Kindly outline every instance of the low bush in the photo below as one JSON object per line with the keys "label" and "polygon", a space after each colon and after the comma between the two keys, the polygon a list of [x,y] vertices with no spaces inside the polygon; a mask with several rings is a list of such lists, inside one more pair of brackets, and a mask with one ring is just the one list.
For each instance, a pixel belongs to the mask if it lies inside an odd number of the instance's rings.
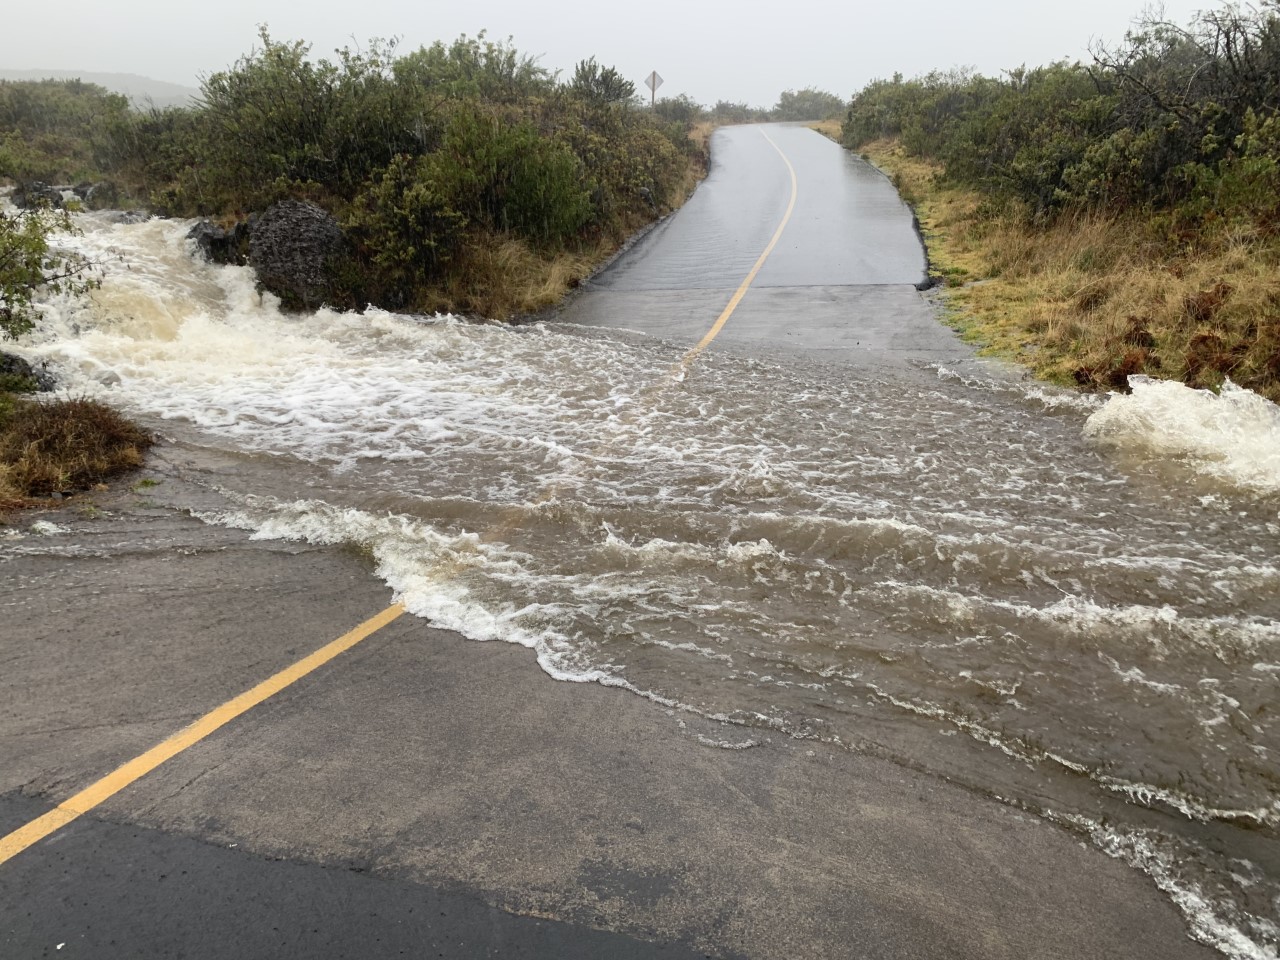
{"label": "low bush", "polygon": [[142,464],[143,453],[154,442],[151,435],[109,407],[87,398],[40,402],[7,395],[0,407],[0,506],[14,507],[32,497],[83,490]]}
{"label": "low bush", "polygon": [[1082,210],[1169,211],[1174,232],[1222,219],[1270,228],[1277,221],[1280,150],[1280,16],[1273,5],[1201,12],[1187,28],[1147,15],[1118,47],[1095,46],[1093,64],[1061,62],[1031,69],[1022,66],[994,79],[964,71],[936,72],[908,81],[900,75],[871,83],[852,97],[844,123],[843,140],[852,150],[880,138],[897,138],[909,154],[940,163],[947,179],[973,187],[1037,220]]}

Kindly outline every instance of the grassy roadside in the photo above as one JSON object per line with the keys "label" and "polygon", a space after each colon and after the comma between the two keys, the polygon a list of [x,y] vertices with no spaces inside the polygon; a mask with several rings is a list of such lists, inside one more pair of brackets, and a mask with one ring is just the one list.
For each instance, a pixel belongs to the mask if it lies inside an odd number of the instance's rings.
{"label": "grassy roadside", "polygon": [[842,133],[843,129],[841,120],[829,119],[827,120],[811,122],[807,125],[816,131],[838,143],[842,142]]}
{"label": "grassy roadside", "polygon": [[981,345],[981,353],[1026,364],[1039,378],[1092,390],[1125,389],[1132,373],[1177,380],[1196,387],[1218,388],[1226,377],[1277,402],[1280,396],[1280,237],[1237,226],[1172,237],[1165,224],[1140,216],[1077,215],[1040,226],[990,207],[976,191],[945,182],[940,165],[906,154],[896,140],[879,140],[861,146],[861,154],[886,172],[917,213],[928,247],[932,271],[943,281],[947,319],[965,339]]}
{"label": "grassy roadside", "polygon": [[111,478],[141,466],[144,451],[154,443],[151,435],[107,406],[89,399],[69,399],[40,402],[12,393],[0,392],[0,512],[33,505],[37,498],[84,491]]}

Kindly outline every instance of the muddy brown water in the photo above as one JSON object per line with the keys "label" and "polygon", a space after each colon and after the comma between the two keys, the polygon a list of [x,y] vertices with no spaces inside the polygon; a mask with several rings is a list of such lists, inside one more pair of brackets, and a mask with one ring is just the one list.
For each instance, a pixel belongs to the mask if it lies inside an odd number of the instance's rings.
{"label": "muddy brown water", "polygon": [[[284,317],[243,268],[218,268],[192,259],[182,222],[113,225],[108,216],[85,217],[79,248],[112,259],[90,304],[50,301],[45,322],[19,349],[52,363],[73,389],[109,397],[193,455],[213,450],[224,465],[204,478],[214,502],[201,517],[270,536],[359,545],[412,612],[470,637],[524,643],[553,677],[599,683],[721,721],[718,747],[743,750],[777,737],[810,738],[895,759],[1033,812],[1143,870],[1176,903],[1193,935],[1232,957],[1276,957],[1280,866],[1276,686],[1280,670],[1280,424],[1275,407],[1240,390],[1209,398],[1173,385],[1138,383],[1131,398],[1084,398],[1029,383],[971,357],[914,289],[924,264],[909,213],[880,174],[807,129],[772,127],[720,131],[713,174],[688,205],[624,254],[553,321],[517,327],[385,314]],[[682,375],[673,372],[753,265],[787,207],[791,182],[779,150],[797,171],[796,210],[777,248],[717,343]]]}

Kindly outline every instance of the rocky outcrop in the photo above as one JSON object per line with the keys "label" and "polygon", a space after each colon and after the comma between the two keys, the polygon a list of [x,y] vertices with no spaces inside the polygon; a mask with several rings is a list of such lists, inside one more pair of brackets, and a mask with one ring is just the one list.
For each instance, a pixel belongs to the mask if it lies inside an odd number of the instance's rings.
{"label": "rocky outcrop", "polygon": [[14,206],[20,209],[28,209],[44,207],[59,209],[63,207],[63,195],[61,189],[40,181],[30,181],[17,184],[10,196],[10,200]]}
{"label": "rocky outcrop", "polygon": [[108,210],[103,213],[102,219],[109,223],[131,225],[145,222],[151,218],[151,214],[145,210],[136,209],[127,211],[121,210]]}
{"label": "rocky outcrop", "polygon": [[63,208],[66,194],[71,193],[89,210],[111,209],[119,205],[119,192],[115,184],[108,181],[86,182],[74,185],[53,185],[40,181],[28,181],[17,184],[10,195],[11,202],[20,209],[47,207],[57,209]]}
{"label": "rocky outcrop", "polygon": [[249,240],[249,263],[255,269],[260,286],[280,297],[285,308],[314,309],[335,298],[334,270],[345,249],[344,235],[336,219],[316,204],[303,201],[288,200],[276,204],[266,210],[254,223]]}
{"label": "rocky outcrop", "polygon": [[193,240],[206,259],[214,263],[223,264],[242,265],[248,262],[251,231],[255,217],[247,221],[241,221],[227,229],[209,221],[200,221],[187,233],[187,239]]}
{"label": "rocky outcrop", "polygon": [[56,381],[43,364],[36,366],[23,358],[14,354],[0,352],[0,390],[23,392],[52,391],[55,387]]}
{"label": "rocky outcrop", "polygon": [[119,205],[119,193],[116,185],[108,181],[76,186],[75,191],[88,209],[94,210],[112,209]]}

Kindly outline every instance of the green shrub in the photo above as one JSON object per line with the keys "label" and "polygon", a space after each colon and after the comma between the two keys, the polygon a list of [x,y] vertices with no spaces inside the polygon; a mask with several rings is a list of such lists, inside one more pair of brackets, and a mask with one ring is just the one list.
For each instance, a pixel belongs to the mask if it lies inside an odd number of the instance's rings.
{"label": "green shrub", "polygon": [[771,113],[772,119],[783,121],[810,121],[825,120],[841,116],[845,111],[845,102],[835,95],[812,87],[808,87],[799,91],[787,90],[782,93]]}
{"label": "green shrub", "polygon": [[881,137],[899,137],[907,152],[941,162],[949,179],[981,188],[991,196],[1020,203],[1034,216],[1052,216],[1063,210],[1146,208],[1173,211],[1184,221],[1214,217],[1275,221],[1275,163],[1280,160],[1276,91],[1280,89],[1280,19],[1271,5],[1258,10],[1232,7],[1201,13],[1185,30],[1148,17],[1117,48],[1097,47],[1092,65],[1057,63],[1033,69],[1018,68],[997,79],[957,72],[875,81],[854,95],[846,114],[842,138],[851,149]]}
{"label": "green shrub", "polygon": [[47,156],[86,156],[149,206],[168,214],[239,218],[284,199],[308,199],[333,212],[350,232],[353,254],[339,267],[340,285],[357,305],[367,298],[394,308],[441,302],[425,293],[459,286],[451,273],[485,253],[513,243],[534,259],[600,249],[601,238],[617,239],[678,197],[700,155],[687,133],[700,108],[685,97],[666,102],[662,112],[638,108],[632,82],[588,57],[565,83],[509,44],[465,37],[402,54],[391,42],[371,41],[363,51],[339,50],[333,59],[314,58],[307,43],[274,41],[264,26],[256,49],[203,82],[201,100],[191,109],[131,111],[123,100],[106,99],[99,116],[89,109],[103,92],[0,86],[0,164],[17,172],[48,168]]}
{"label": "green shrub", "polygon": [[382,296],[374,298],[391,304],[396,298],[389,291],[410,293],[423,283],[439,277],[443,267],[456,253],[467,218],[451,206],[451,199],[436,178],[432,158],[401,156],[393,159],[386,169],[374,175],[356,200],[346,225],[359,253],[372,267],[372,285]]}

